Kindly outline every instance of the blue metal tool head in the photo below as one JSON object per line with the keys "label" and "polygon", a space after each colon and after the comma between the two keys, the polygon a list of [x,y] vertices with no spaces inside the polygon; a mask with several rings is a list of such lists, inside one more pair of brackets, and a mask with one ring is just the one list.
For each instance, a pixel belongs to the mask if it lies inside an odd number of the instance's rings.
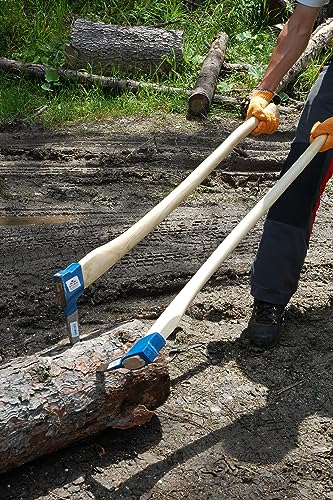
{"label": "blue metal tool head", "polygon": [[79,341],[79,326],[78,321],[77,300],[84,290],[84,280],[81,265],[76,262],[71,264],[65,269],[58,272],[54,275],[55,290],[58,303],[65,309],[66,322],[67,326],[67,331],[71,344],[73,344]]}
{"label": "blue metal tool head", "polygon": [[98,370],[100,372],[104,372],[121,368],[126,368],[131,370],[135,370],[143,367],[153,362],[157,357],[161,349],[165,346],[166,342],[165,338],[160,333],[153,333],[139,339],[132,347],[129,351],[122,356],[100,366]]}

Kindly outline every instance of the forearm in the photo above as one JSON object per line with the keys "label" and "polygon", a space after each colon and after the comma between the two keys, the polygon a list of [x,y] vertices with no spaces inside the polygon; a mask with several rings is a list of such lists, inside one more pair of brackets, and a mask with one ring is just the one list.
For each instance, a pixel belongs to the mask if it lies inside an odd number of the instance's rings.
{"label": "forearm", "polygon": [[303,5],[298,4],[289,20],[285,25],[280,34],[271,58],[260,86],[269,90],[275,91],[283,77],[298,59],[306,48],[313,28],[314,23],[320,9],[307,7]]}

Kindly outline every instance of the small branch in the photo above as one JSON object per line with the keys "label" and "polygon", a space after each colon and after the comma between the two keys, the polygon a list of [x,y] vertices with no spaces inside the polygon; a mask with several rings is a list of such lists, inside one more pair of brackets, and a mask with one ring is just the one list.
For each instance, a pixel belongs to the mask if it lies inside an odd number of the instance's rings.
{"label": "small branch", "polygon": [[[186,89],[143,82],[127,79],[119,79],[92,74],[80,71],[70,70],[58,68],[51,68],[44,65],[32,64],[0,57],[0,71],[27,77],[39,81],[45,81],[45,74],[48,69],[55,69],[59,76],[60,81],[65,82],[73,82],[88,87],[98,85],[107,90],[117,93],[121,93],[126,91],[137,92],[142,89],[150,90],[171,95],[190,96],[193,92]],[[214,94],[212,101],[214,103],[230,109],[240,108],[242,105],[243,98],[237,99],[233,97],[224,96],[220,94]],[[299,101],[293,101],[293,109],[300,109],[304,104]],[[280,112],[290,112],[292,108],[280,107]]]}
{"label": "small branch", "polygon": [[183,18],[177,18],[175,19],[159,23],[152,25],[147,26],[147,27],[152,28],[159,28],[175,24],[183,20]]}
{"label": "small branch", "polygon": [[304,382],[302,381],[303,380],[299,381],[286,387],[279,390],[275,392],[274,391],[274,395],[279,395],[283,393],[300,385]]}
{"label": "small branch", "polygon": [[224,62],[222,66],[222,70],[227,71],[240,71],[247,72],[251,70],[255,70],[260,68],[260,67],[249,64],[241,63],[242,64],[234,63],[226,63]]}
{"label": "small branch", "polygon": [[[36,64],[31,64],[5,58],[0,56],[0,70],[5,72],[27,77],[33,79],[41,81],[45,81],[45,74],[48,69],[55,69],[59,75],[59,79],[63,82],[74,82],[89,87],[96,85],[100,86],[104,89],[119,93],[126,91],[136,92],[143,89],[166,93],[170,95],[179,95],[190,96],[192,92],[189,90],[150,83],[140,82],[129,79],[119,79],[89,73],[81,71],[72,70],[57,68],[50,68],[44,65]],[[224,106],[233,108],[241,104],[240,100],[222,95],[215,95],[213,101]]]}

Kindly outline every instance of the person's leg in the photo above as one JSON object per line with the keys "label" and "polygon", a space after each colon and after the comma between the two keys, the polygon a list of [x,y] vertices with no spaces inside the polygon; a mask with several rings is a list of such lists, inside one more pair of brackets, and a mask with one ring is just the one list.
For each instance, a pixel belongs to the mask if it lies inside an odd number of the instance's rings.
{"label": "person's leg", "polygon": [[[320,153],[314,159],[274,205],[269,212],[265,221],[263,233],[256,257],[253,264],[251,280],[251,293],[257,299],[275,304],[286,305],[297,289],[299,278],[307,251],[316,208],[323,188],[332,173],[331,153]],[[308,145],[293,143],[288,158],[284,166],[283,173],[293,164],[305,150]]]}
{"label": "person's leg", "polygon": [[[312,227],[321,194],[333,170],[333,150],[323,153],[319,153],[287,190],[272,207],[268,213],[265,223],[262,237],[252,269],[251,282],[251,292],[255,300],[254,310],[249,324],[248,335],[254,344],[270,347],[278,341],[280,333],[280,322],[284,307],[296,291],[301,271],[307,251]],[[322,121],[329,117],[333,116],[333,63],[321,73],[309,96],[298,125],[295,139],[281,172],[282,176],[305,150],[309,144],[310,129],[317,120]],[[273,304],[273,309],[268,307]]]}

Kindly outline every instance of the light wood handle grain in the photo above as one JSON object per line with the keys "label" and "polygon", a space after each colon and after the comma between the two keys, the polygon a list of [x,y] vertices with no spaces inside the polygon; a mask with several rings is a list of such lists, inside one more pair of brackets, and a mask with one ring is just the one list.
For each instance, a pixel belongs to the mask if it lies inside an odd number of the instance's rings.
{"label": "light wood handle grain", "polygon": [[[82,268],[85,289],[125,255],[148,234],[188,197],[213,170],[234,148],[240,142],[257,126],[258,121],[254,116],[242,123],[234,132],[232,132],[224,142],[201,163],[191,174],[157,205],[142,218],[122,234],[106,244],[95,249],[82,258],[79,262]],[[278,109],[273,103],[267,107],[278,116]]]}

